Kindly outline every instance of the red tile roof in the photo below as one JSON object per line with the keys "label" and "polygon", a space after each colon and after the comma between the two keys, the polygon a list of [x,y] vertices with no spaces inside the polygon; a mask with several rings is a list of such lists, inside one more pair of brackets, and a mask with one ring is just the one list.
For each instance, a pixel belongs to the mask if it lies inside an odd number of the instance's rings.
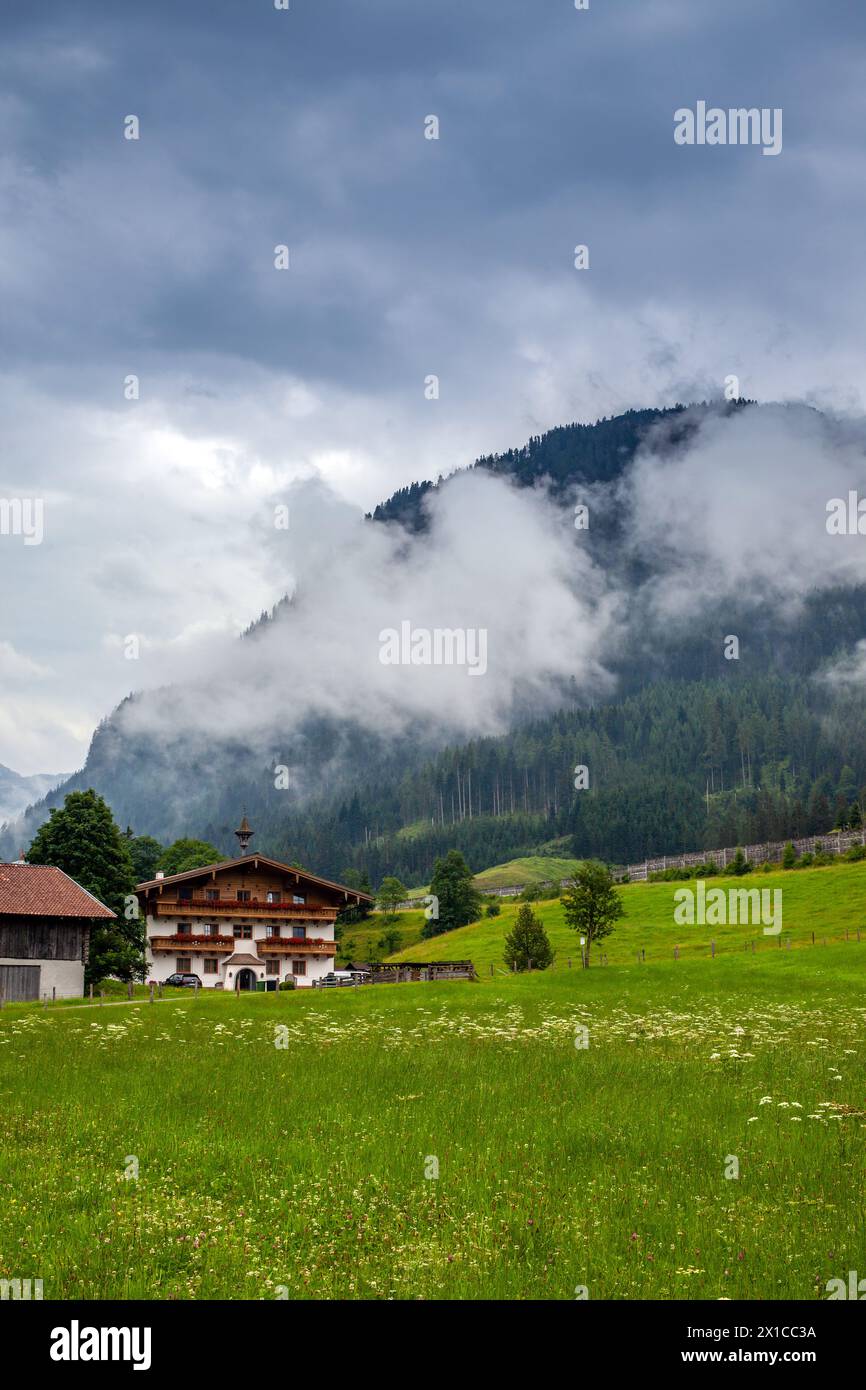
{"label": "red tile roof", "polygon": [[13,863],[0,865],[0,915],[112,919],[115,915],[106,906],[57,867]]}

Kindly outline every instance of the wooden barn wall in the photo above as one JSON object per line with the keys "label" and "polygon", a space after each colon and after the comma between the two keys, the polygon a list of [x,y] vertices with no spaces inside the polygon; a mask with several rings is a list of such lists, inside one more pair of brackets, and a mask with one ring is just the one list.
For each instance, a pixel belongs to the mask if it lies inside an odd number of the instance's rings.
{"label": "wooden barn wall", "polygon": [[86,947],[89,935],[89,927],[77,922],[69,922],[48,918],[1,918],[0,923],[0,958],[58,960],[86,960]]}

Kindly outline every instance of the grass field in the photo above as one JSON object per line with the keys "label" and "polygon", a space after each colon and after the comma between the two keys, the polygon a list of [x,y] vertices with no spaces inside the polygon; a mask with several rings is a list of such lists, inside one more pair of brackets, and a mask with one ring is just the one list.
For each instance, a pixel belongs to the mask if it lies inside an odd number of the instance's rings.
{"label": "grass field", "polygon": [[[572,1298],[585,1286],[590,1298],[824,1298],[826,1281],[865,1265],[866,943],[673,960],[649,952],[646,966],[612,962],[610,966],[461,983],[374,986],[352,991],[257,995],[183,994],[162,1003],[47,1009],[21,1004],[0,1011],[0,1278],[43,1278],[45,1298]],[[862,891],[856,870],[839,870],[852,899]],[[796,876],[807,901],[809,879]]]}
{"label": "grass field", "polygon": [[524,887],[533,887],[545,883],[571,877],[582,862],[574,858],[550,857],[537,855],[518,858],[485,870],[475,876],[475,884],[481,891],[488,892],[517,885]]}
{"label": "grass field", "polygon": [[[694,887],[694,883],[627,884],[620,891],[626,914],[602,948],[611,964],[636,962],[638,951],[645,952],[647,963],[672,960],[676,945],[681,961],[711,956],[711,942],[715,940],[717,954],[740,953],[754,940],[756,952],[786,950],[789,939],[792,949],[811,946],[813,931],[817,943],[847,940],[854,942],[860,930],[866,968],[866,862],[811,869],[755,873],[739,878],[717,876],[706,881],[710,887],[782,890],[782,931],[779,936],[765,936],[761,925],[683,926],[674,924],[675,892],[682,887]],[[392,959],[439,960],[471,958],[480,974],[487,979],[491,968],[502,971],[503,942],[520,904],[503,902],[500,915],[413,945],[407,930],[404,948]],[[542,918],[557,956],[553,968],[557,972],[579,963],[579,940],[565,922],[559,900],[531,904],[535,913]],[[593,952],[593,961],[599,960],[599,949]]]}

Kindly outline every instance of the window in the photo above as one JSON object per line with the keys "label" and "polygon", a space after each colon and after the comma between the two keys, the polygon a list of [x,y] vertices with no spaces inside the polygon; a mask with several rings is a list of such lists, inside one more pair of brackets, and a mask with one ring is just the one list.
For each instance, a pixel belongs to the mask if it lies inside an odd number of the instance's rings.
{"label": "window", "polygon": [[178,923],[178,932],[177,934],[182,936],[191,934],[191,927],[189,923]]}
{"label": "window", "polygon": [[204,934],[207,936],[219,936],[219,928],[218,924],[207,923],[209,924],[204,924]]}
{"label": "window", "polygon": [[210,888],[205,890],[205,899],[208,901],[218,901],[220,898],[220,889],[216,888]]}
{"label": "window", "polygon": [[280,925],[269,924],[266,928],[266,936],[269,938],[279,938],[281,933]]}
{"label": "window", "polygon": [[267,975],[279,975],[280,969],[280,963],[278,959],[268,959],[266,963],[266,971]]}
{"label": "window", "polygon": [[303,925],[296,925],[292,924],[292,937],[296,939],[306,939],[306,927]]}
{"label": "window", "polygon": [[294,894],[292,900],[294,904],[305,904],[306,900],[305,895]]}
{"label": "window", "polygon": [[306,960],[292,960],[292,974],[295,976],[306,976]]}
{"label": "window", "polygon": [[267,902],[271,904],[279,904],[282,900],[282,895],[280,891],[268,890],[266,897]]}
{"label": "window", "polygon": [[176,957],[176,973],[185,974],[192,973],[192,957]]}
{"label": "window", "polygon": [[237,892],[237,901],[242,902],[249,902],[251,899],[251,890],[239,889]]}
{"label": "window", "polygon": [[252,939],[252,926],[243,924],[239,925],[236,924],[233,928],[233,934],[235,938]]}
{"label": "window", "polygon": [[217,958],[212,958],[204,957],[203,970],[204,974],[218,974],[219,970],[219,963]]}

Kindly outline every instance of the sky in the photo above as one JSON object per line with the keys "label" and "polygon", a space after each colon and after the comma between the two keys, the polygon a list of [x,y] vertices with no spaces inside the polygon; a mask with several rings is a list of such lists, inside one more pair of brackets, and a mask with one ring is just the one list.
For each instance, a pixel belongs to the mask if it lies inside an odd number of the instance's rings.
{"label": "sky", "polygon": [[[0,540],[0,762],[25,773],[71,771],[82,763],[93,728],[127,692],[208,667],[211,655],[286,591],[317,592],[322,612],[339,609],[331,572],[352,576],[334,553],[363,512],[412,479],[439,476],[561,423],[720,395],[733,375],[741,394],[764,401],[802,401],[855,423],[866,408],[866,295],[860,231],[866,210],[866,12],[847,1],[594,0],[581,12],[568,0],[291,0],[287,11],[268,0],[78,0],[2,6],[0,32],[0,499],[39,499],[44,511],[39,545],[9,527]],[[782,151],[769,157],[757,146],[676,144],[674,112],[697,105],[782,110]],[[767,447],[767,492],[753,499],[758,515],[800,455],[804,487],[816,460],[781,428]],[[749,483],[760,441],[734,434],[731,449],[709,439],[696,459]],[[657,479],[648,463],[634,477],[646,492],[641,535],[664,529]],[[510,500],[467,493],[467,504],[510,517]],[[549,578],[560,623],[561,554],[551,541]],[[471,546],[444,503],[443,536]],[[274,530],[276,506],[294,507],[302,521]],[[529,528],[549,525],[543,502],[533,498]],[[574,267],[576,245],[588,246],[589,268]],[[475,593],[485,580],[469,567],[463,581]],[[599,664],[579,643],[568,659]],[[288,270],[274,264],[280,246],[288,247]],[[596,575],[592,600],[609,602]]]}

